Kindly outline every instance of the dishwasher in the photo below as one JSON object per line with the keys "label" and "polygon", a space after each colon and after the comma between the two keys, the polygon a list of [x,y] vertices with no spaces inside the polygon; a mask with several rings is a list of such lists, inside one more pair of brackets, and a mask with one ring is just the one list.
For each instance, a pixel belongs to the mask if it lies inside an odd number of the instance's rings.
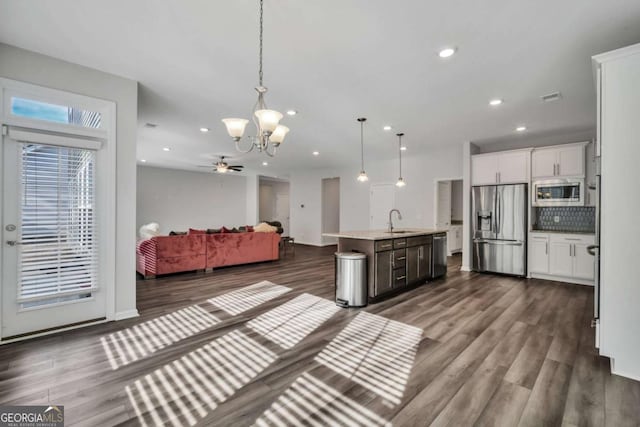
{"label": "dishwasher", "polygon": [[433,235],[432,260],[432,278],[438,278],[446,275],[447,269],[447,244],[446,233],[442,233]]}

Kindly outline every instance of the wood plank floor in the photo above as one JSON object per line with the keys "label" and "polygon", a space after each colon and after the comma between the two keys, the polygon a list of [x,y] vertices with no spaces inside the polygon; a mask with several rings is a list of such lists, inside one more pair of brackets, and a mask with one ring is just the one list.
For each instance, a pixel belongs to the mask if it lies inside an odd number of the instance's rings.
{"label": "wood plank floor", "polygon": [[590,324],[593,300],[591,288],[553,282],[460,272],[460,257],[450,257],[448,277],[363,309],[337,309],[333,303],[333,247],[314,248],[298,245],[296,254],[276,262],[222,269],[209,273],[187,273],[137,283],[140,317],[0,346],[0,404],[64,404],[67,425],[150,425],[283,426],[287,425],[414,426],[640,426],[640,383],[610,375],[608,358],[598,357]]}

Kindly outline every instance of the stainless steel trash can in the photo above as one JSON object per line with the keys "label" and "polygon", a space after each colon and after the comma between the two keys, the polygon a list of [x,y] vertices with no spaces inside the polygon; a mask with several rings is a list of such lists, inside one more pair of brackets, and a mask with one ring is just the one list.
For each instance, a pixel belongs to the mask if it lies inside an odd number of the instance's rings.
{"label": "stainless steel trash can", "polygon": [[362,307],[366,306],[368,301],[367,278],[367,257],[365,254],[352,252],[345,252],[341,253],[335,253],[335,297],[336,305],[343,307]]}

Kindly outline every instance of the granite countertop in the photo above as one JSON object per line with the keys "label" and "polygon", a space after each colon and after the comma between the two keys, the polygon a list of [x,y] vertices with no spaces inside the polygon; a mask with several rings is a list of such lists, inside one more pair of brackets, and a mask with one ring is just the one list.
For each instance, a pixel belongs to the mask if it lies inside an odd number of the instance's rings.
{"label": "granite countertop", "polygon": [[559,234],[572,234],[591,235],[595,235],[595,231],[588,232],[586,231],[570,231],[548,230],[541,230],[533,229],[529,231],[532,233]]}
{"label": "granite countertop", "polygon": [[385,230],[371,230],[349,231],[330,233],[323,233],[322,236],[344,238],[367,240],[380,240],[405,237],[413,237],[423,235],[428,235],[442,233],[446,233],[447,229],[422,229],[412,228],[410,229],[397,229],[392,233],[390,233]]}

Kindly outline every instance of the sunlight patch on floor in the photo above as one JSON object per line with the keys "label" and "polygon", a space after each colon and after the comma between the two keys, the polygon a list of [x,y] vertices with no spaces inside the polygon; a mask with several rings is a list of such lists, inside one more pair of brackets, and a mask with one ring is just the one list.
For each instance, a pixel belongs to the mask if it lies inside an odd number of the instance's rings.
{"label": "sunlight patch on floor", "polygon": [[147,357],[159,350],[167,346],[205,330],[221,322],[216,316],[208,312],[198,305],[193,305],[133,326],[100,338],[103,349],[113,370]]}
{"label": "sunlight patch on floor", "polygon": [[277,359],[277,355],[242,332],[235,330],[137,380],[131,385],[126,387],[126,392],[136,413],[141,425],[171,425],[175,426],[194,425],[211,411],[234,395],[236,391],[251,381]]}
{"label": "sunlight patch on floor", "polygon": [[400,403],[412,368],[417,350],[422,334],[422,329],[365,312],[360,312],[327,346],[314,360],[373,392],[395,405]]}
{"label": "sunlight patch on floor", "polygon": [[391,427],[391,423],[385,420],[365,407],[357,403],[308,373],[304,373],[285,391],[261,417],[257,419],[254,425],[258,427],[311,426],[317,427],[334,426],[369,427],[378,426]]}
{"label": "sunlight patch on floor", "polygon": [[291,289],[287,287],[274,284],[268,281],[264,281],[212,298],[208,300],[209,303],[231,315],[237,315],[260,305],[285,293],[290,291]]}
{"label": "sunlight patch on floor", "polygon": [[334,302],[308,294],[302,294],[292,300],[265,313],[248,322],[246,326],[285,349],[291,349],[308,335],[320,326],[340,309]]}

